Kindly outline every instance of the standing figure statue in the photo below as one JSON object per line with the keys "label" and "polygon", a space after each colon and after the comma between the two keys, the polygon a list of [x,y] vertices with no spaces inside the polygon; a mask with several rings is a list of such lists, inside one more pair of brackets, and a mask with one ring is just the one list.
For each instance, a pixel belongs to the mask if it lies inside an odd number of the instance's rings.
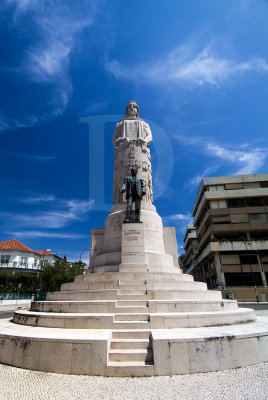
{"label": "standing figure statue", "polygon": [[112,142],[115,149],[114,170],[114,185],[113,189],[114,195],[114,204],[122,204],[124,200],[121,192],[120,191],[124,178],[129,174],[129,170],[134,167],[137,168],[139,176],[143,179],[146,186],[146,192],[142,199],[143,202],[149,203],[153,203],[152,173],[151,168],[151,159],[149,146],[152,141],[152,135],[149,124],[140,118],[140,113],[139,108],[136,102],[130,101],[127,105],[124,118],[116,124],[114,131]]}
{"label": "standing figure statue", "polygon": [[[131,170],[131,176],[127,176],[124,180],[124,182],[121,189],[121,193],[126,192],[126,197],[127,203],[125,223],[134,222],[140,222],[140,208],[142,196],[146,194],[146,187],[143,179],[137,176],[138,170],[134,166]],[[131,217],[133,201],[135,204],[135,218],[134,221]]]}

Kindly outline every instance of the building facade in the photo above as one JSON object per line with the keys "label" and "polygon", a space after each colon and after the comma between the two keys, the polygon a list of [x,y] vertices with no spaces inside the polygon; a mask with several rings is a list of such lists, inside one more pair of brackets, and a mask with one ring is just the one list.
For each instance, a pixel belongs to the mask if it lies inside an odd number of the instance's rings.
{"label": "building facade", "polygon": [[52,264],[58,259],[62,258],[52,253],[51,250],[41,251],[33,250],[15,239],[0,242],[0,272],[17,273],[30,273],[39,274],[45,264]]}
{"label": "building facade", "polygon": [[256,296],[261,300],[268,298],[267,282],[268,278],[268,174],[244,175],[203,178],[193,207],[192,214],[194,219],[193,224],[187,227],[184,237],[184,245],[186,253],[187,267],[186,272],[192,274],[196,280],[207,282],[209,288],[215,288],[220,287],[225,291],[233,293],[235,298],[242,300],[254,300]]}

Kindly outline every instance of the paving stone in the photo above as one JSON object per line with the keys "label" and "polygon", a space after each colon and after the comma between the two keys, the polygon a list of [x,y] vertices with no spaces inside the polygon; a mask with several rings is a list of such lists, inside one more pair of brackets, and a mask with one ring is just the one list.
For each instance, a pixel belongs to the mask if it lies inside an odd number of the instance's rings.
{"label": "paving stone", "polygon": [[58,399],[69,400],[101,400],[173,400],[226,400],[268,400],[268,362],[247,367],[208,373],[193,374],[174,376],[166,376],[143,378],[114,378],[56,374],[21,369],[0,364],[0,400],[54,400]]}

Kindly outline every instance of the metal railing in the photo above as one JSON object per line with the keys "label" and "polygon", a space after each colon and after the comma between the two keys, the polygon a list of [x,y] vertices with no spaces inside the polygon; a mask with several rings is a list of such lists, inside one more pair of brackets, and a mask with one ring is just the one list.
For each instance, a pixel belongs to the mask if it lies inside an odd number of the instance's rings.
{"label": "metal railing", "polygon": [[21,264],[17,262],[11,262],[7,263],[0,263],[0,268],[11,268],[24,269],[28,269],[41,270],[42,268],[42,267],[39,263],[38,265],[30,264]]}

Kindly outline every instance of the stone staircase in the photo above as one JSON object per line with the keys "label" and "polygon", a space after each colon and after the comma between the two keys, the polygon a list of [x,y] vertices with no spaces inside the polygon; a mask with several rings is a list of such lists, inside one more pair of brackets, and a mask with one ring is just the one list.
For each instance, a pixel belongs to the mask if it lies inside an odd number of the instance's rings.
{"label": "stone staircase", "polygon": [[125,373],[131,369],[134,376],[136,371],[143,371],[143,376],[151,375],[152,373],[154,364],[153,359],[153,354],[151,336],[151,332],[148,330],[117,330],[112,332],[112,336],[107,367],[107,375],[116,376],[127,376]]}
{"label": "stone staircase", "polygon": [[[150,367],[154,365],[153,360],[153,354],[151,338],[151,332],[146,328],[150,328],[150,316],[149,312],[148,301],[136,300],[137,296],[141,296],[147,298],[146,280],[119,280],[118,300],[116,306],[116,313],[114,317],[114,327],[117,329],[112,332],[112,339],[110,345],[109,357],[107,366],[109,374],[110,370],[114,376],[115,370],[118,377],[124,375],[125,368],[143,368],[143,370],[151,370]],[[125,296],[134,296],[135,300],[125,300]],[[143,305],[137,307],[136,301]]]}
{"label": "stone staircase", "polygon": [[135,272],[116,272],[94,273],[76,277],[74,282],[62,285],[61,292],[48,293],[46,302],[33,302],[30,311],[19,310],[14,313],[14,322],[18,324],[43,327],[73,329],[109,329],[111,333],[107,356],[107,375],[114,376],[134,376],[138,374],[148,376],[153,374],[154,362],[152,343],[152,329],[187,328],[205,326],[215,326],[246,322],[255,318],[252,310],[244,309],[238,309],[236,301],[222,300],[220,291],[208,291],[204,283],[194,282],[192,276],[181,274],[180,270],[174,268],[174,272],[169,274],[140,272],[138,265]]}

